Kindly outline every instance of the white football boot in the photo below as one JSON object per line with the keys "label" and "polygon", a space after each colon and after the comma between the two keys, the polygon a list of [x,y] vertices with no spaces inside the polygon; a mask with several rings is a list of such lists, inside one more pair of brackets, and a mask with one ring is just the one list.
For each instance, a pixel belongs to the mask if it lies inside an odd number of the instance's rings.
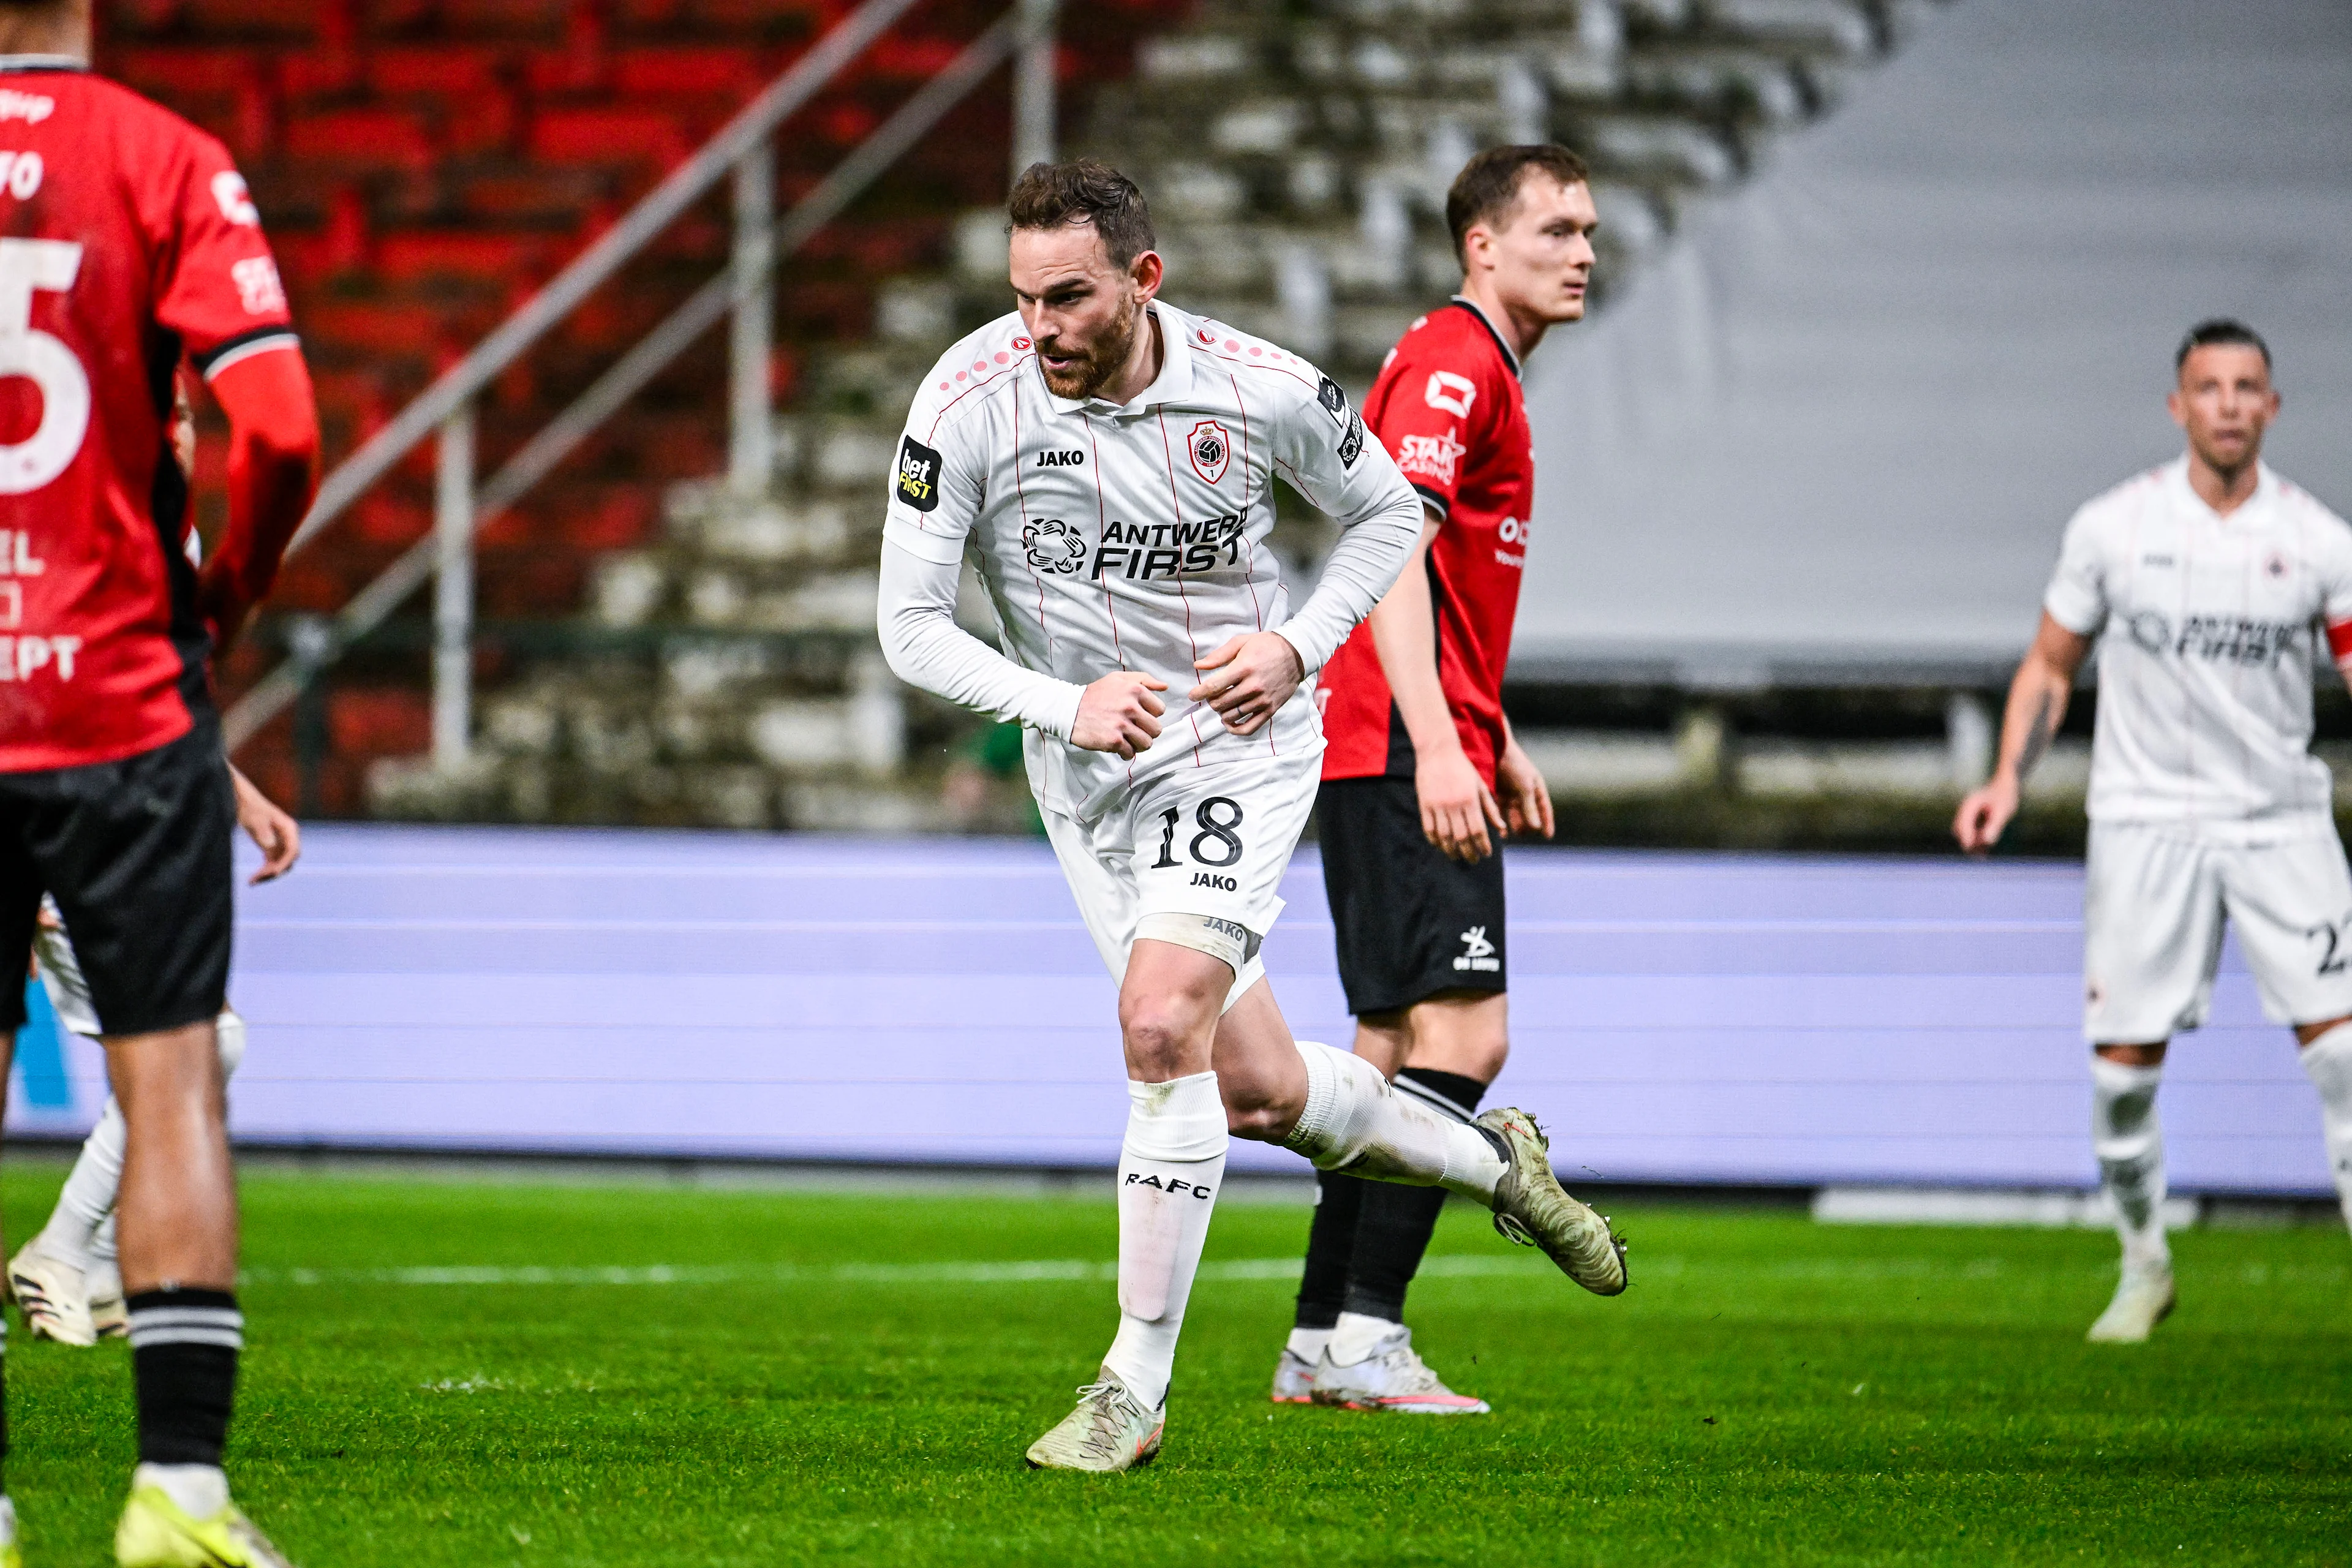
{"label": "white football boot", "polygon": [[118,1263],[110,1259],[95,1258],[84,1274],[89,1310],[97,1339],[127,1338],[128,1331],[127,1310]]}
{"label": "white football boot", "polygon": [[1502,1139],[1508,1163],[1491,1201],[1496,1232],[1514,1244],[1538,1247],[1577,1283],[1596,1294],[1613,1297],[1627,1289],[1626,1244],[1612,1232],[1610,1221],[1565,1192],[1549,1163],[1549,1140],[1533,1116],[1517,1108],[1496,1108],[1476,1117],[1475,1125]]}
{"label": "white football boot", "polygon": [[1317,1366],[1286,1345],[1281,1353],[1274,1375],[1271,1395],[1272,1402],[1279,1404],[1306,1404],[1311,1401],[1316,1381]]}
{"label": "white football boot", "polygon": [[2110,1304],[2090,1328],[2086,1337],[2090,1342],[2133,1343],[2147,1342],[2154,1327],[2172,1311],[2176,1298],[2174,1278],[2168,1262],[2125,1269]]}
{"label": "white football boot", "polygon": [[83,1348],[96,1344],[97,1339],[82,1269],[40,1250],[37,1240],[24,1247],[8,1265],[8,1290],[17,1300],[31,1337]]}
{"label": "white football boot", "polygon": [[1411,1347],[1411,1329],[1401,1324],[1381,1340],[1362,1361],[1346,1365],[1335,1364],[1328,1348],[1314,1369],[1311,1396],[1313,1403],[1352,1409],[1441,1415],[1485,1415],[1491,1410],[1486,1401],[1450,1391]]}
{"label": "white football boot", "polygon": [[1164,1410],[1146,1410],[1108,1366],[1101,1368],[1099,1382],[1079,1388],[1076,1409],[1029,1447],[1024,1458],[1031,1468],[1103,1472],[1123,1471],[1150,1463],[1160,1452],[1164,1427]]}

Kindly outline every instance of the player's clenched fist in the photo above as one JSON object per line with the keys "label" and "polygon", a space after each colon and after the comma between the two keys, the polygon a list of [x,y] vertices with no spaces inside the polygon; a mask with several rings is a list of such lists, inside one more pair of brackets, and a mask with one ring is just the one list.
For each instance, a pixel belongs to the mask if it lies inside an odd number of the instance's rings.
{"label": "player's clenched fist", "polygon": [[1141,673],[1122,670],[1092,682],[1084,690],[1069,740],[1082,749],[1115,753],[1127,761],[1146,751],[1161,731],[1158,720],[1165,711],[1163,703],[1151,693],[1167,690],[1166,683]]}
{"label": "player's clenched fist", "polygon": [[1991,781],[1964,797],[1955,819],[1954,831],[1960,847],[1969,855],[1980,856],[1990,852],[2017,812],[2020,800],[2019,785],[2006,774],[1997,774]]}
{"label": "player's clenched fist", "polygon": [[1204,679],[1189,693],[1191,700],[1208,703],[1231,732],[1247,736],[1262,727],[1294,695],[1305,678],[1304,663],[1293,645],[1278,633],[1265,632],[1234,637],[1195,663]]}

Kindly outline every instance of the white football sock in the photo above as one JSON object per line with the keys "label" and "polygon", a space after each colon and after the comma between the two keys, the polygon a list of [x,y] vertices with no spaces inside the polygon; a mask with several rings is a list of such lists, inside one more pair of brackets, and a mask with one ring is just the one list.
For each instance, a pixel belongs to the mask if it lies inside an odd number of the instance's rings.
{"label": "white football sock", "polygon": [[220,1467],[197,1464],[162,1465],[141,1462],[134,1469],[132,1489],[150,1484],[159,1487],[190,1518],[200,1521],[218,1515],[229,1503],[229,1492],[224,1470]]}
{"label": "white football sock", "polygon": [[2345,1024],[2326,1032],[2301,1050],[2302,1066],[2320,1094],[2327,1154],[2348,1226],[2352,1224],[2352,1024]]}
{"label": "white football sock", "polygon": [[1286,1343],[1287,1351],[1311,1364],[1318,1360],[1332,1336],[1334,1330],[1293,1328]]}
{"label": "white football sock", "polygon": [[118,1227],[118,1211],[110,1211],[89,1240],[89,1261],[85,1266],[86,1276],[99,1269],[117,1269],[119,1265]]}
{"label": "white football sock", "polygon": [[37,1239],[42,1252],[86,1269],[89,1264],[93,1237],[110,1214],[119,1190],[127,1131],[123,1117],[114,1100],[110,1096],[99,1122],[88,1138],[68,1174],[53,1212]]}
{"label": "white football sock", "polygon": [[1368,1179],[1415,1185],[1439,1185],[1491,1207],[1496,1186],[1507,1168],[1504,1158],[1483,1130],[1441,1116],[1414,1100],[1397,1094],[1379,1069],[1361,1058],[1318,1042],[1297,1041],[1308,1077],[1307,1105],[1284,1143],[1320,1168]]}
{"label": "white football sock", "polygon": [[2126,1268],[2136,1268],[2169,1265],[2169,1254],[2161,1211],[2168,1191],[2160,1121],[2155,1105],[2162,1068],[2126,1066],[2094,1054],[2092,1060],[2094,1088],[2093,1140],[2104,1186],[2113,1205]]}
{"label": "white football sock", "polygon": [[1148,1410],[1165,1400],[1185,1307],[1205,1242],[1217,1189],[1222,1185],[1229,1139],[1216,1073],[1209,1072],[1155,1085],[1130,1080],[1130,1115],[1118,1170],[1120,1326],[1104,1363]]}
{"label": "white football sock", "polygon": [[1348,1366],[1357,1364],[1370,1356],[1381,1342],[1399,1328],[1399,1324],[1372,1316],[1344,1311],[1340,1315],[1328,1347],[1330,1359],[1336,1366]]}

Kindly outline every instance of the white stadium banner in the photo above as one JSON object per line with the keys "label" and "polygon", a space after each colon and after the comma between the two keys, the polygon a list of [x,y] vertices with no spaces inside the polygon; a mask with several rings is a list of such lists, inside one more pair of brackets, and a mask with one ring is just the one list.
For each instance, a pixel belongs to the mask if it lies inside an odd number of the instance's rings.
{"label": "white stadium banner", "polygon": [[1780,141],[1748,183],[1691,208],[1679,234],[1589,324],[1556,333],[1531,360],[1529,399],[1539,469],[1535,539],[1513,660],[1520,677],[1652,678],[1735,688],[1773,679],[1967,679],[2002,675],[2028,639],[2064,521],[2084,500],[2180,449],[2163,406],[2176,342],[2200,318],[2238,315],[2269,338],[2286,405],[2269,450],[2276,466],[2340,512],[2352,508],[2352,6],[2300,0],[1958,0],[1924,12],[1917,37],[1888,65],[1852,79],[1848,100],[1819,125]]}

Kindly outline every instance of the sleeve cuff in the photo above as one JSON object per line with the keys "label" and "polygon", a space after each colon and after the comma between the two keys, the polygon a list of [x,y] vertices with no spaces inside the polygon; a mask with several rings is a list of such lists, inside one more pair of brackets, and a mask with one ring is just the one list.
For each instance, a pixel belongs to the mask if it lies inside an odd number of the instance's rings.
{"label": "sleeve cuff", "polygon": [[907,523],[894,515],[886,520],[885,537],[887,542],[925,561],[942,565],[960,563],[963,553],[964,539],[961,535],[952,537]]}
{"label": "sleeve cuff", "polygon": [[1451,498],[1417,482],[1409,481],[1412,489],[1421,499],[1425,506],[1436,512],[1442,520],[1450,519]]}
{"label": "sleeve cuff", "polygon": [[2080,637],[2093,636],[2104,622],[2103,610],[2095,603],[2087,605],[2054,586],[2043,596],[2042,608],[2052,618],[2067,630]]}

